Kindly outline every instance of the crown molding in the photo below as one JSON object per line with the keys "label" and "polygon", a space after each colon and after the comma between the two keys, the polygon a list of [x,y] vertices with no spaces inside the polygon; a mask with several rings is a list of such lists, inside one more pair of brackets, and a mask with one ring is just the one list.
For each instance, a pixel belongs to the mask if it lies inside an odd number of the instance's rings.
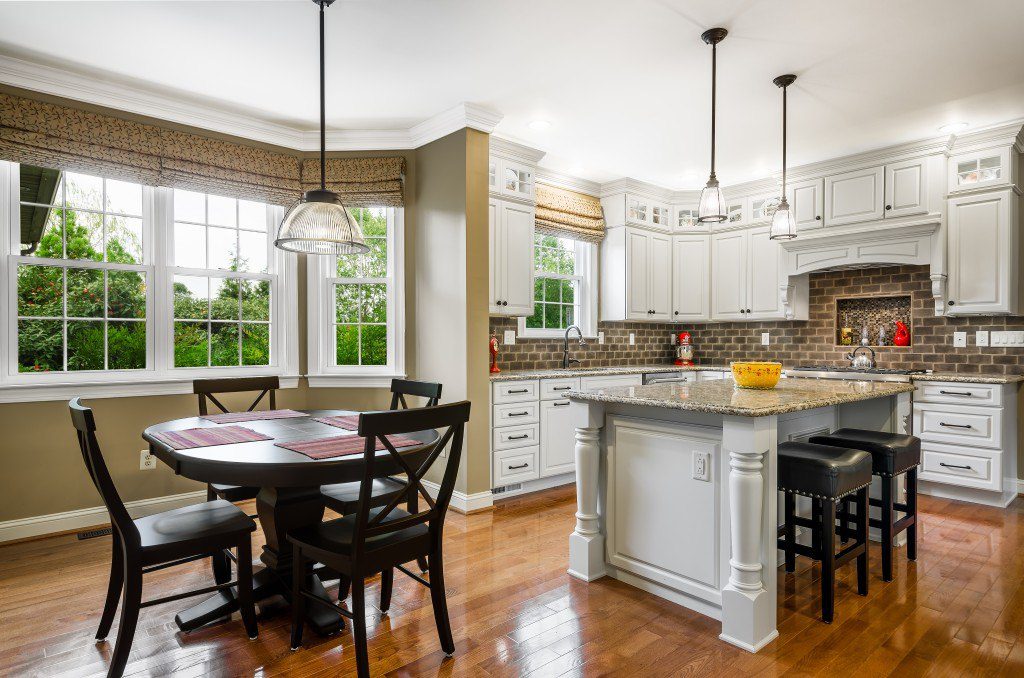
{"label": "crown molding", "polygon": [[[303,152],[319,151],[319,131],[270,122],[257,117],[153,92],[142,88],[114,83],[93,75],[73,72],[51,66],[0,54],[0,83],[31,91],[206,130]],[[414,149],[464,128],[474,129],[490,134],[503,117],[500,112],[469,102],[463,102],[408,128],[328,130],[326,135],[327,151],[398,150]]]}
{"label": "crown molding", "polygon": [[535,176],[537,183],[540,183],[596,197],[600,197],[601,185],[600,183],[576,177],[564,173],[558,172],[548,169],[538,168]]}
{"label": "crown molding", "polygon": [[626,177],[601,184],[599,197],[603,198],[622,193],[635,194],[653,200],[663,202],[672,202],[678,192],[667,188],[651,184],[631,178]]}
{"label": "crown molding", "polygon": [[950,150],[958,153],[983,149],[995,146],[1012,146],[1019,152],[1024,152],[1024,117],[1005,123],[989,126],[951,137]]}
{"label": "crown molding", "polygon": [[489,152],[494,155],[520,162],[536,165],[546,154],[546,152],[525,145],[504,137],[491,135],[489,146]]}

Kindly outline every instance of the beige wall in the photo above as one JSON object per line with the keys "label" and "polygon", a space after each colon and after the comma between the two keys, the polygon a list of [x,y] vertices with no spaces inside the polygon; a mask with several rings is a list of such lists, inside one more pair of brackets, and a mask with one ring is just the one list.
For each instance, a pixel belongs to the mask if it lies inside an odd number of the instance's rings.
{"label": "beige wall", "polygon": [[[467,455],[458,490],[476,492],[489,488],[489,472],[486,357],[487,323],[487,135],[465,130],[413,151],[399,152],[407,161],[405,225],[406,319],[406,373],[415,378],[436,379],[445,384],[444,401],[471,398],[476,406],[468,435]],[[0,494],[0,522],[98,506],[100,501],[87,476],[69,421],[66,401],[0,405],[0,430],[5,431],[0,453],[3,490]],[[201,484],[176,476],[162,463],[153,471],[139,471],[139,451],[146,447],[140,433],[149,424],[196,414],[194,395],[169,396],[87,399],[97,415],[98,436],[115,482],[125,502],[200,490]],[[355,409],[387,408],[389,397],[386,389],[309,389],[302,380],[298,388],[285,390],[279,394],[279,406],[295,408],[344,407]],[[299,258],[298,294],[300,373],[306,373],[306,263]],[[453,244],[446,234],[457,231],[458,265],[448,266]],[[336,153],[331,156],[364,155],[368,153]],[[456,314],[449,303],[457,297]],[[242,405],[242,397],[230,400]]]}

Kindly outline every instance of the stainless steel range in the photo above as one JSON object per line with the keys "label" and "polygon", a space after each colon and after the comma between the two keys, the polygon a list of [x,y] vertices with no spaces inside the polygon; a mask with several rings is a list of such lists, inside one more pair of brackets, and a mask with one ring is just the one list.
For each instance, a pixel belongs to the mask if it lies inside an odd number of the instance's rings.
{"label": "stainless steel range", "polygon": [[856,380],[902,382],[911,382],[911,375],[925,373],[925,370],[890,369],[825,365],[808,365],[792,368],[784,371],[785,376],[789,378],[845,379]]}

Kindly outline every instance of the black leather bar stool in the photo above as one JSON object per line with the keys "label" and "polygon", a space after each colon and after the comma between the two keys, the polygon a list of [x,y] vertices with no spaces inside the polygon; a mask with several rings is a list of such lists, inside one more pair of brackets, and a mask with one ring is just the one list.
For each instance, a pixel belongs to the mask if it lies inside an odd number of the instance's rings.
{"label": "black leather bar stool", "polygon": [[[916,436],[849,428],[842,428],[826,436],[815,436],[810,439],[812,443],[864,450],[872,455],[872,473],[882,478],[880,499],[870,499],[870,505],[880,507],[881,519],[870,519],[869,526],[881,529],[883,581],[893,581],[894,541],[897,535],[905,530],[907,534],[907,558],[912,561],[916,560],[917,471],[921,455],[920,439]],[[901,475],[905,475],[906,502],[895,502],[894,480]],[[844,506],[841,515],[840,533],[845,535],[849,516],[848,507]],[[896,512],[904,513],[903,518],[896,519]]]}
{"label": "black leather bar stool", "polygon": [[[778,489],[785,493],[784,525],[779,530],[778,548],[784,550],[786,572],[793,572],[795,568],[795,555],[803,555],[821,562],[821,590],[822,620],[830,624],[834,615],[835,574],[837,568],[856,558],[857,566],[858,593],[866,596],[868,591],[867,536],[868,491],[871,480],[871,456],[863,451],[802,442],[786,442],[778,445]],[[854,495],[858,507],[856,528],[852,533],[854,542],[835,553],[836,526],[836,503]],[[812,501],[812,519],[795,515],[795,495],[808,496]],[[812,529],[811,547],[796,542],[795,529],[797,525]]]}

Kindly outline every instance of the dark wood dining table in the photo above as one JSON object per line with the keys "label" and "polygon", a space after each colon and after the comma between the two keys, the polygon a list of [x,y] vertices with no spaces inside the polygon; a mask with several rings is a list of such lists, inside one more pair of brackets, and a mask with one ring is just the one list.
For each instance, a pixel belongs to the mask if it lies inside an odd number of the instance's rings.
{"label": "dark wood dining table", "polygon": [[[279,442],[319,439],[351,433],[343,429],[316,421],[317,417],[356,415],[360,412],[344,410],[306,410],[303,417],[246,421],[234,423],[273,438],[263,441],[238,443],[177,450],[153,435],[162,432],[220,425],[200,417],[190,417],[159,423],[146,428],[143,435],[153,454],[180,475],[201,482],[260,487],[256,501],[257,515],[266,539],[260,558],[264,566],[254,571],[254,597],[258,602],[279,595],[288,600],[291,590],[291,552],[286,537],[288,531],[321,522],[326,508],[319,488],[324,485],[362,480],[365,470],[362,453],[327,459],[315,459],[275,445]],[[177,614],[175,620],[180,629],[187,632],[229,615],[239,608],[234,591],[228,588]],[[307,617],[311,627],[326,636],[341,629],[341,617],[319,605],[306,605]],[[437,439],[438,432],[429,430],[407,434],[424,444],[400,449],[401,454],[414,457]],[[386,450],[378,451],[375,475],[391,475],[404,473]],[[314,573],[311,592],[327,600],[328,595],[320,579]]]}

